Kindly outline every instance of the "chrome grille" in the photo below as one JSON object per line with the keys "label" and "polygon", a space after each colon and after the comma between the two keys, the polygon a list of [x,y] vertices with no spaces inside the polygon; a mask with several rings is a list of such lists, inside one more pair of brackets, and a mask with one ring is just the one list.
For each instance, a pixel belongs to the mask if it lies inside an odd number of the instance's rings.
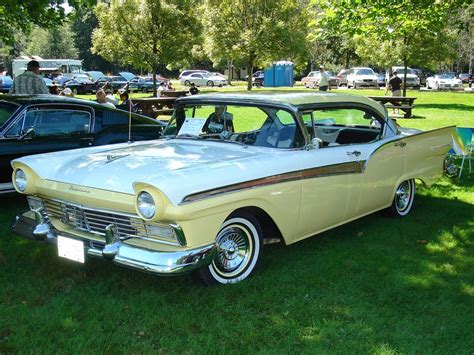
{"label": "chrome grille", "polygon": [[124,214],[110,211],[105,211],[84,207],[86,206],[77,205],[62,201],[49,199],[44,199],[43,202],[48,217],[60,220],[63,223],[72,227],[77,230],[91,233],[105,237],[105,228],[112,223],[116,228],[116,232],[120,238],[138,238],[162,242],[170,244],[179,245],[174,235],[166,237],[154,235],[148,232],[154,227],[160,227],[164,230],[170,230],[168,226],[155,223],[146,223],[137,216]]}

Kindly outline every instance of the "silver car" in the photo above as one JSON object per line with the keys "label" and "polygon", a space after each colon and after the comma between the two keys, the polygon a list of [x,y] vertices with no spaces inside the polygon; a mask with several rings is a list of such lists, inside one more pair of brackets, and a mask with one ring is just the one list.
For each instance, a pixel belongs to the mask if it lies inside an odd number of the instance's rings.
{"label": "silver car", "polygon": [[219,75],[214,75],[210,73],[192,73],[191,75],[180,77],[180,83],[186,86],[190,86],[192,82],[197,86],[206,86],[210,87],[227,85],[227,80]]}

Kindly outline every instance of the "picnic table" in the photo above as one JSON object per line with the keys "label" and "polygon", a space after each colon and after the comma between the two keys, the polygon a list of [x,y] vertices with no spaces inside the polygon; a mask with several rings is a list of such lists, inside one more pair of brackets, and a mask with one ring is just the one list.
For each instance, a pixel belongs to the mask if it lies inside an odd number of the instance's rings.
{"label": "picnic table", "polygon": [[184,90],[165,90],[161,91],[161,96],[168,97],[176,97],[174,98],[185,96],[188,94],[188,91]]}
{"label": "picnic table", "polygon": [[369,96],[369,98],[379,102],[387,108],[395,109],[399,109],[404,111],[404,117],[409,119],[412,115],[412,110],[414,107],[414,102],[416,99],[416,97],[391,96]]}
{"label": "picnic table", "polygon": [[171,115],[173,112],[173,107],[176,97],[164,97],[163,96],[159,97],[139,98],[133,99],[133,103],[137,105],[138,113],[154,118],[155,118],[159,115]]}

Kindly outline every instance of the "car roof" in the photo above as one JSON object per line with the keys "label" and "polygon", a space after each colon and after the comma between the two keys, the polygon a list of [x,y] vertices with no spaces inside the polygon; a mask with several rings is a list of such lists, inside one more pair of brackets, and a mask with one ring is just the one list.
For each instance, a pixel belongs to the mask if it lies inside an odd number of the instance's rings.
{"label": "car roof", "polygon": [[210,94],[202,94],[178,98],[176,102],[180,104],[204,102],[209,103],[215,102],[217,103],[240,104],[254,104],[258,105],[271,104],[277,104],[281,106],[288,106],[296,109],[305,107],[314,104],[324,104],[351,103],[368,105],[375,109],[384,116],[384,110],[379,103],[365,97],[357,95],[328,93],[260,93],[256,94],[242,93],[223,94],[215,93]]}

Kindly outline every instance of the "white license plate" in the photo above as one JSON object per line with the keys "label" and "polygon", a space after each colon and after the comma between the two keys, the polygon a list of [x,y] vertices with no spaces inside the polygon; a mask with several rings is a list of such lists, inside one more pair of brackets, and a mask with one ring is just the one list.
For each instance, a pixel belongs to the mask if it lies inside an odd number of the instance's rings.
{"label": "white license plate", "polygon": [[58,256],[69,259],[77,262],[84,263],[84,246],[82,241],[80,241],[60,236],[58,236],[57,240],[58,252]]}

